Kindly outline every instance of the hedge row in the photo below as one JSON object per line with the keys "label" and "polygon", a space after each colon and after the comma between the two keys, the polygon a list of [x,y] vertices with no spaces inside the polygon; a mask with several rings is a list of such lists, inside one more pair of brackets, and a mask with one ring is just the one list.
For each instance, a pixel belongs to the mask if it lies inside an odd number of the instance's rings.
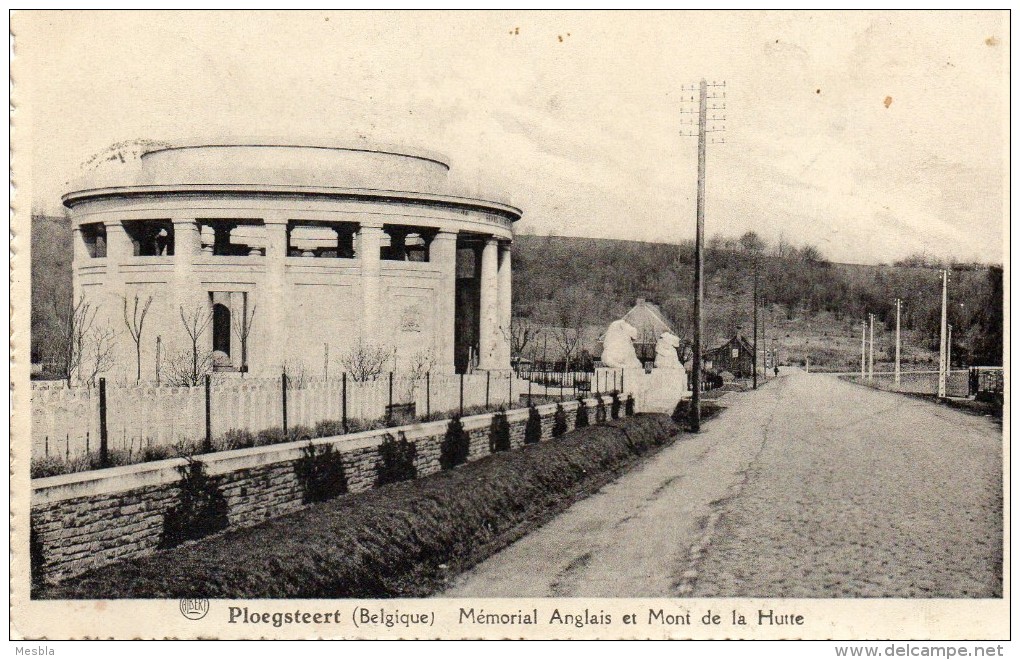
{"label": "hedge row", "polygon": [[669,442],[679,433],[679,428],[666,414],[636,416],[580,429],[552,441],[527,445],[516,451],[497,453],[454,469],[321,503],[251,528],[225,531],[222,535],[91,571],[40,593],[38,597],[67,599],[169,598],[192,597],[221,598],[304,598],[421,597],[442,588],[447,578],[503,548],[577,495],[596,489],[643,454]]}

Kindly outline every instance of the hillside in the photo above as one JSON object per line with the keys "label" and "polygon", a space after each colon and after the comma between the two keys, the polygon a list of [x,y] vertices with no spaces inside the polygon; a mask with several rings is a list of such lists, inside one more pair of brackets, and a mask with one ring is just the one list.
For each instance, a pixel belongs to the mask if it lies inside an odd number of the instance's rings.
{"label": "hillside", "polygon": [[[935,264],[916,257],[904,261],[907,266],[832,264],[812,246],[769,245],[750,233],[739,240],[714,237],[707,242],[705,258],[705,346],[717,346],[738,331],[751,337],[754,263],[758,259],[760,296],[765,302],[760,315],[769,341],[776,340],[781,360],[801,363],[809,355],[813,364],[834,369],[860,368],[860,324],[870,312],[876,314],[876,363],[893,357],[896,297],[904,300],[901,318],[905,362],[930,365],[937,356],[941,286],[938,265],[951,268],[949,322],[954,328],[953,357],[956,364],[1002,364],[1002,268],[971,264]],[[514,313],[540,327],[586,327],[585,344],[593,352],[599,331],[631,308],[638,296],[655,301],[674,324],[683,341],[690,342],[693,293],[694,244],[673,245],[625,241],[519,235],[514,244]]]}

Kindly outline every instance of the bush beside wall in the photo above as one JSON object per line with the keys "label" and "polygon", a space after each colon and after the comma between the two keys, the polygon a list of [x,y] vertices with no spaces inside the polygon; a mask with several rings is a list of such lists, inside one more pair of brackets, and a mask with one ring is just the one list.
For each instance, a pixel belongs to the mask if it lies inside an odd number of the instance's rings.
{"label": "bush beside wall", "polygon": [[592,491],[642,455],[673,440],[679,429],[666,415],[645,415],[582,429],[553,442],[530,445],[519,451],[495,454],[455,469],[319,504],[249,529],[232,530],[202,542],[92,571],[71,582],[44,590],[42,598],[327,598],[420,597],[441,589],[448,575],[464,569],[517,539],[530,521],[580,493]]}
{"label": "bush beside wall", "polygon": [[[53,583],[99,566],[151,553],[163,543],[165,517],[181,503],[181,468],[188,465],[186,458],[162,461],[33,480],[31,525],[35,535],[33,559],[35,582]],[[384,431],[367,431],[354,435],[262,447],[247,448],[200,456],[204,474],[225,500],[229,530],[250,526],[343,493],[358,493],[376,487],[382,466],[388,477],[409,474],[412,466],[418,477],[441,471],[444,434],[450,427],[443,421],[392,429],[389,433],[405,433],[415,452],[409,461],[410,448],[403,447],[403,461],[395,454],[386,461],[381,458],[380,449]],[[529,410],[519,409],[506,413],[512,449],[550,437],[555,407],[549,404]],[[491,415],[460,418],[462,451],[469,462],[490,455]],[[562,404],[573,413],[574,401]]]}

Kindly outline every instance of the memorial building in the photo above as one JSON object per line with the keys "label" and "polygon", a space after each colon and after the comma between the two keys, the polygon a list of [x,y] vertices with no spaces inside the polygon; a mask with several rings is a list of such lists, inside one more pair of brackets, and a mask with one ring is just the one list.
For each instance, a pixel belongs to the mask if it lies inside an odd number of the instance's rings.
{"label": "memorial building", "polygon": [[360,346],[380,347],[392,353],[392,370],[400,372],[428,352],[434,373],[510,369],[511,262],[510,246],[520,210],[489,195],[464,194],[448,181],[449,166],[438,156],[401,150],[246,144],[215,144],[153,148],[130,166],[99,169],[62,198],[73,224],[73,286],[75,301],[85,299],[96,312],[96,325],[105,324],[118,332],[111,375],[134,379],[137,365],[131,326],[148,303],[140,339],[142,380],[152,381],[161,364],[191,352],[191,320],[209,320],[198,338],[200,352],[210,355],[216,371],[271,376],[294,364],[313,374],[340,369],[336,360]]}

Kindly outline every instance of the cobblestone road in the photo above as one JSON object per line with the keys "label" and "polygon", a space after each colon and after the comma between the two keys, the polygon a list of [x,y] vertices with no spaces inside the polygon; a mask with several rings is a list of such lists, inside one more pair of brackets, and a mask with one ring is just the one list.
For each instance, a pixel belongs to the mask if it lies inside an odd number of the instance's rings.
{"label": "cobblestone road", "polygon": [[994,422],[912,398],[846,383],[829,376],[795,372],[755,392],[728,396],[729,409],[697,435],[687,437],[455,581],[446,596],[536,596],[933,597],[987,597],[1001,595],[1002,545],[1002,431]]}

